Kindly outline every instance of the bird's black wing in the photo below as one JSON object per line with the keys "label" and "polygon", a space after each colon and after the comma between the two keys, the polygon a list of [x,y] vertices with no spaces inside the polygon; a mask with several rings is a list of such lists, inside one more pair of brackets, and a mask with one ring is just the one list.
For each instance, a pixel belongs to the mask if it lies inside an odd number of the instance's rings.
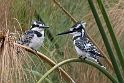
{"label": "bird's black wing", "polygon": [[92,42],[87,38],[82,38],[78,40],[75,40],[75,44],[80,50],[91,53],[92,54],[98,56],[103,57],[105,56],[102,56],[96,46],[94,46]]}
{"label": "bird's black wing", "polygon": [[32,41],[30,41],[34,36],[34,34],[35,32],[31,30],[26,30],[28,31],[25,31],[23,35],[19,38],[18,43],[23,45],[23,44],[27,45]]}

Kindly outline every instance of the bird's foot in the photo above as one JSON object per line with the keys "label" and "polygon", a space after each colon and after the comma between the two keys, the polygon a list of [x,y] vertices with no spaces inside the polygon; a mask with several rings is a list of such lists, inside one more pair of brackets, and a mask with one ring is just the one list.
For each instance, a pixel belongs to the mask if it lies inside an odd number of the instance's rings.
{"label": "bird's foot", "polygon": [[31,49],[35,51],[36,53],[37,51],[37,50],[31,47]]}
{"label": "bird's foot", "polygon": [[87,57],[82,58],[82,56],[79,56],[80,59],[85,60]]}
{"label": "bird's foot", "polygon": [[81,59],[82,59],[82,56],[77,57]]}
{"label": "bird's foot", "polygon": [[82,58],[85,60],[87,57]]}

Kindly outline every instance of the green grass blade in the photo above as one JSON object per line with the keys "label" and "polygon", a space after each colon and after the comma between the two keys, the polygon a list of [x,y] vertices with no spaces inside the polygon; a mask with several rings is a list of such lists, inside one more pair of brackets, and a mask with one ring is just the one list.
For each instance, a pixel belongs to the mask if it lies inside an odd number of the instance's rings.
{"label": "green grass blade", "polygon": [[106,35],[100,20],[95,8],[93,3],[92,0],[88,0],[88,2],[89,4],[95,19],[98,26],[100,32],[102,36],[104,42],[107,50],[110,58],[115,71],[117,77],[120,83],[124,83],[123,78],[119,69],[119,67],[113,53],[109,43]]}
{"label": "green grass blade", "polygon": [[83,62],[91,65],[95,67],[101,71],[103,73],[114,83],[119,83],[116,78],[112,75],[106,70],[97,64],[93,62],[86,60],[82,60],[78,58],[71,58],[73,59],[68,59],[63,61],[59,63],[53,67],[42,76],[42,78],[36,83],[41,83],[48,75],[60,66],[61,66],[68,63],[73,62]]}
{"label": "green grass blade", "polygon": [[104,6],[101,0],[97,0],[98,4],[103,16],[105,21],[108,28],[108,30],[110,34],[112,41],[115,47],[115,49],[117,53],[117,55],[121,64],[123,70],[124,72],[124,55],[123,55],[119,45],[117,39],[113,30],[112,24],[111,24],[107,14]]}
{"label": "green grass blade", "polygon": [[[44,75],[41,74],[37,71],[27,69],[23,69],[25,70],[23,71],[30,72],[36,76],[40,77]],[[54,83],[52,81],[47,78],[45,78],[45,81],[48,83]]]}

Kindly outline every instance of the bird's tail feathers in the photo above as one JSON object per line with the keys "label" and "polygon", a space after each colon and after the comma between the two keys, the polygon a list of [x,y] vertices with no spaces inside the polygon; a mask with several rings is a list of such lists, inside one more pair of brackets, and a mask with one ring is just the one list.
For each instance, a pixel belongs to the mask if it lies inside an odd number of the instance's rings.
{"label": "bird's tail feathers", "polygon": [[97,61],[96,62],[102,67],[106,69],[105,65],[104,67],[103,64],[97,59],[96,58]]}
{"label": "bird's tail feathers", "polygon": [[98,54],[99,57],[106,58],[106,57],[100,54]]}

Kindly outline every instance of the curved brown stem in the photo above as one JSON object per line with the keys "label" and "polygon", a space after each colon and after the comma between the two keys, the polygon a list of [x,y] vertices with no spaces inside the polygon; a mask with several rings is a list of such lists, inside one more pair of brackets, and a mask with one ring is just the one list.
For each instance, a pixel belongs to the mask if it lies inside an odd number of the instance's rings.
{"label": "curved brown stem", "polygon": [[[45,55],[37,51],[33,50],[30,48],[26,46],[21,45],[16,43],[13,44],[20,47],[21,47],[25,49],[27,49],[25,50],[34,54],[39,57],[41,57],[39,58],[43,60],[51,66],[52,66],[52,67],[56,65],[56,63]],[[60,66],[57,70],[60,75],[64,78],[67,83],[75,83],[73,79],[72,79]]]}

